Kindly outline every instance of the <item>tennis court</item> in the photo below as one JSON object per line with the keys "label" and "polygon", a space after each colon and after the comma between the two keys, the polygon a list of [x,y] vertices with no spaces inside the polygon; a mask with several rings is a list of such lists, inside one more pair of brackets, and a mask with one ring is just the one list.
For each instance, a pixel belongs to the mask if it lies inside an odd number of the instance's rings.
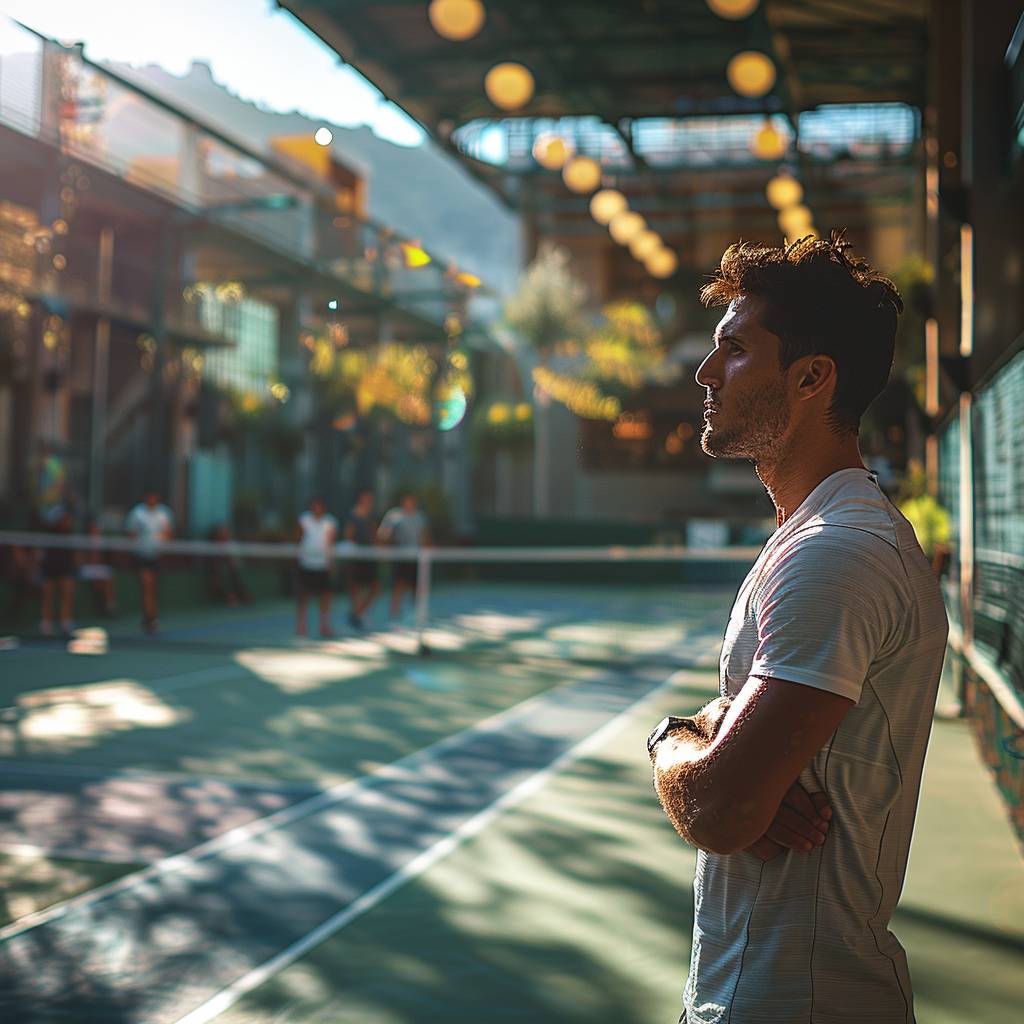
{"label": "tennis court", "polygon": [[[5,1020],[418,1022],[431,1020],[660,1021],[672,1019],[685,972],[691,919],[693,857],[664,822],[651,791],[642,740],[652,723],[671,710],[689,712],[715,693],[719,637],[733,593],[729,585],[670,586],[479,582],[438,586],[424,637],[433,653],[421,657],[417,630],[399,625],[326,641],[296,641],[290,603],[171,613],[160,636],[142,638],[128,621],[111,628],[107,654],[68,654],[57,641],[30,638],[2,656],[4,913],[0,962]],[[1003,1020],[1024,995],[1018,966],[1024,947],[1024,870],[999,803],[962,721],[937,722],[908,887],[895,929],[910,950],[921,1021]]]}

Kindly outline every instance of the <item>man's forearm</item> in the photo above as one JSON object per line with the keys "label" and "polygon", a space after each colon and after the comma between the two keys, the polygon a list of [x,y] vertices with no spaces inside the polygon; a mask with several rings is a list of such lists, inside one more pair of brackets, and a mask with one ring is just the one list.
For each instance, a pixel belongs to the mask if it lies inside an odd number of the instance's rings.
{"label": "man's forearm", "polygon": [[654,786],[663,808],[679,835],[688,843],[695,846],[702,846],[699,835],[701,815],[707,811],[708,793],[704,756],[712,744],[731,703],[730,698],[720,697],[708,704],[693,716],[685,719],[686,725],[676,730],[656,747],[653,758]]}

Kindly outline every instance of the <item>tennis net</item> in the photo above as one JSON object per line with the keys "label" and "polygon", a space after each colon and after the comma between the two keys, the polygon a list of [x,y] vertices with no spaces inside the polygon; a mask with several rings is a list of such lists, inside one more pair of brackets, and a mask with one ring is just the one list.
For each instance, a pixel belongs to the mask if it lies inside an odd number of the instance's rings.
{"label": "tennis net", "polygon": [[[684,648],[698,621],[707,638],[699,658],[713,661],[730,600],[759,551],[753,547],[696,548],[673,545],[638,547],[363,547],[338,543],[326,572],[302,567],[296,544],[239,542],[231,539],[169,541],[140,558],[135,540],[120,537],[0,532],[0,557],[5,570],[0,590],[0,630],[6,646],[41,651],[62,647],[80,653],[102,650],[103,644],[149,648],[293,644],[298,641],[359,641],[390,636],[412,651],[470,651],[475,645],[505,643],[520,651],[548,649],[563,657],[602,659],[657,657],[690,662],[695,655]],[[158,604],[155,614],[147,614],[145,587],[152,587]]]}

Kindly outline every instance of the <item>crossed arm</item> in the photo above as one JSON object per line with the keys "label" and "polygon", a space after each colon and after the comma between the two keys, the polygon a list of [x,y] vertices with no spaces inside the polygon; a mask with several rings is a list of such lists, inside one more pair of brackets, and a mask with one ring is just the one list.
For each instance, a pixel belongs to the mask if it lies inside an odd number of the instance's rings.
{"label": "crossed arm", "polygon": [[[693,726],[670,733],[656,746],[652,755],[655,789],[670,821],[685,841],[709,852],[728,855],[745,849],[764,859],[781,850],[794,822],[787,813],[809,806],[796,778],[828,741],[854,702],[836,694],[783,680],[751,677],[734,699],[718,698],[689,720]],[[813,801],[818,814],[827,820],[823,801]]]}

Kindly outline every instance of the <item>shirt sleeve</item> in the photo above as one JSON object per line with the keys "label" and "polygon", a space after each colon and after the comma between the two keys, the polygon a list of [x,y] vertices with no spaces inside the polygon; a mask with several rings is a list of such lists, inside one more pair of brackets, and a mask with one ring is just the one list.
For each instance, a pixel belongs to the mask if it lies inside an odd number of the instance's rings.
{"label": "shirt sleeve", "polygon": [[841,528],[825,529],[796,539],[768,574],[755,599],[754,611],[758,629],[758,646],[749,672],[753,676],[785,680],[832,692],[857,702],[873,661],[877,659],[892,632],[898,599],[893,574],[899,564],[899,554],[882,538]]}

